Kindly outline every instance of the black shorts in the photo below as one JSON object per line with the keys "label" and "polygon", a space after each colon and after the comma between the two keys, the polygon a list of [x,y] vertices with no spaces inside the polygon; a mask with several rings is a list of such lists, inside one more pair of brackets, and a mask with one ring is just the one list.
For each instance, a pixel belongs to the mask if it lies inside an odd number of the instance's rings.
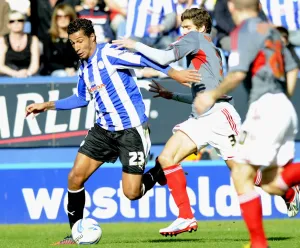
{"label": "black shorts", "polygon": [[122,171],[128,173],[141,175],[144,171],[151,145],[149,128],[148,128],[147,122],[140,126],[119,131],[109,131],[102,128],[95,122],[95,126],[91,128],[79,148],[79,152],[97,161],[114,163],[119,158],[122,164]]}

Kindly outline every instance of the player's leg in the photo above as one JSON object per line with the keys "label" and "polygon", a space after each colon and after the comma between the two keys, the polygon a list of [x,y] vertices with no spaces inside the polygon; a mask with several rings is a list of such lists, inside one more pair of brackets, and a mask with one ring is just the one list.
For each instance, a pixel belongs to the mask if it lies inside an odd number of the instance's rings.
{"label": "player's leg", "polygon": [[262,207],[260,199],[260,195],[255,191],[254,186],[254,180],[256,172],[258,167],[247,164],[236,164],[232,169],[231,173],[234,184],[239,198],[240,206],[243,218],[247,226],[250,236],[251,243],[251,247],[256,247],[267,248],[267,240],[264,231],[263,226]]}
{"label": "player's leg", "polygon": [[273,167],[273,168],[263,172],[260,170],[258,170],[255,180],[255,185],[262,188],[264,191],[270,194],[277,195],[281,196],[285,203],[287,207],[287,213],[288,217],[295,217],[299,213],[300,207],[300,201],[299,186],[298,184],[289,188],[289,189],[284,192],[280,190],[278,190],[277,185],[273,183],[271,183],[275,178],[280,176],[284,168],[280,167]]}
{"label": "player's leg", "polygon": [[173,235],[187,231],[197,229],[197,223],[192,212],[186,188],[186,177],[179,163],[190,154],[194,153],[201,148],[207,145],[207,135],[209,128],[209,124],[206,118],[201,118],[197,119],[191,118],[180,124],[175,126],[173,132],[175,132],[166,144],[161,154],[159,155],[158,160],[164,171],[167,181],[168,187],[179,210],[178,218],[168,227],[160,230],[161,235]]}
{"label": "player's leg", "polygon": [[67,209],[70,227],[72,227],[78,220],[83,218],[83,214],[85,202],[85,193],[84,184],[88,179],[88,178],[104,163],[91,158],[84,154],[78,152],[75,161],[74,165],[68,176],[68,202]]}
{"label": "player's leg", "polygon": [[142,197],[147,191],[153,187],[156,182],[155,178],[149,173],[143,175],[145,166],[147,162],[148,157],[151,145],[149,130],[147,123],[144,123],[143,125],[133,128],[128,129],[121,132],[116,138],[117,144],[118,142],[120,160],[123,166],[122,181],[122,185],[124,194],[128,199],[132,200],[136,200]]}
{"label": "player's leg", "polygon": [[166,144],[162,152],[159,156],[158,159],[164,171],[167,181],[168,187],[179,210],[179,214],[177,219],[169,226],[158,231],[163,235],[176,235],[180,233],[192,230],[197,230],[197,223],[192,212],[186,188],[186,178],[183,170],[179,163],[181,161],[188,156],[193,153],[197,151],[197,147],[195,143],[190,138],[187,134],[179,130],[180,131],[176,131]]}
{"label": "player's leg", "polygon": [[[234,149],[237,139],[236,131],[240,132],[240,119],[236,111],[233,106],[226,103],[222,103],[223,107],[220,112],[213,115],[211,117],[216,120],[211,123],[217,123],[213,127],[214,131],[213,136],[212,134],[213,139],[211,143],[216,149],[218,153],[225,161],[227,165],[230,170],[235,166],[235,162],[232,158],[235,156],[236,150]],[[293,217],[298,214],[299,210],[299,190],[297,185],[288,189],[282,197],[287,205],[288,213],[288,217]],[[267,178],[267,174],[262,175],[261,170],[258,170],[254,180],[256,186],[261,187],[268,193],[273,194],[274,189],[269,188],[272,187],[268,183],[270,182],[270,178]],[[276,167],[276,171],[283,170]],[[272,176],[272,173],[268,173],[268,177]],[[228,137],[228,139],[225,138]]]}
{"label": "player's leg", "polygon": [[[70,172],[68,176],[68,203],[67,207],[70,229],[79,219],[83,218],[84,209],[85,201],[85,193],[84,184],[93,173],[105,162],[114,162],[117,158],[117,149],[112,145],[113,143],[109,135],[109,131],[107,131],[99,127],[96,123],[93,128],[89,131],[83,142],[82,142],[75,160],[74,165]],[[67,236],[66,238],[59,242],[55,243],[55,245],[73,244],[75,243],[71,236]]]}
{"label": "player's leg", "polygon": [[[284,146],[288,140],[293,140],[295,136],[295,129],[297,122],[293,117],[295,113],[293,106],[284,94],[266,94],[258,100],[250,105],[247,116],[242,128],[243,134],[237,143],[237,155],[235,160],[239,163],[263,167],[267,171],[271,171],[275,174],[271,168],[274,165],[284,165],[294,157],[294,150],[290,141],[288,146]],[[242,208],[244,214],[250,214],[253,216],[248,220],[245,218],[247,224],[249,230],[252,242],[259,243],[266,247],[264,241],[265,237],[262,226],[261,217],[261,210],[258,211],[259,207],[257,202],[256,207]],[[293,166],[284,177],[282,171],[282,180],[277,181],[279,188],[287,190],[289,186],[293,186],[292,183],[299,183],[300,175],[297,167]],[[234,166],[232,171],[239,170],[239,166]],[[270,111],[271,108],[276,109],[276,115]],[[239,175],[235,174],[236,178]],[[256,226],[259,222],[259,227]],[[269,127],[271,123],[272,128]],[[254,180],[254,177],[250,179]],[[245,179],[243,176],[240,177]]]}

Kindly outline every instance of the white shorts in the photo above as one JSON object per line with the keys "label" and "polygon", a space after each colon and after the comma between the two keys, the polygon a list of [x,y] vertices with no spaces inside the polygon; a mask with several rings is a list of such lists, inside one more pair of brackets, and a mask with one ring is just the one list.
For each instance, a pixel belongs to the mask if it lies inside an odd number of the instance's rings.
{"label": "white shorts", "polygon": [[291,160],[294,158],[295,148],[295,144],[294,140],[297,133],[297,115],[292,104],[284,93],[272,94],[269,93],[264,95],[250,105],[245,121],[242,126],[242,130],[237,145],[237,156],[236,161],[238,162],[267,167],[268,166],[284,166]]}
{"label": "white shorts", "polygon": [[239,115],[235,109],[232,105],[226,102],[216,103],[215,107],[217,110],[208,115],[203,116],[197,119],[195,118],[190,118],[186,121],[177,125],[173,129],[173,133],[179,130],[183,132],[188,135],[190,139],[194,142],[199,150],[208,145],[210,145],[215,148],[219,156],[220,156],[225,160],[232,159],[235,155],[235,150],[232,145],[234,145],[241,126],[241,120]]}

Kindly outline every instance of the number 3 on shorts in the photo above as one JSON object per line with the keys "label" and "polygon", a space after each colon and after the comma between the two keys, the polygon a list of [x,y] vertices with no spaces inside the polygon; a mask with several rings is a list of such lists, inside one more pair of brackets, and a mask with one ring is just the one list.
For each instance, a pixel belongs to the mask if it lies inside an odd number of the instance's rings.
{"label": "number 3 on shorts", "polygon": [[129,157],[130,157],[129,161],[129,165],[131,166],[144,165],[145,161],[144,154],[143,152],[129,152]]}

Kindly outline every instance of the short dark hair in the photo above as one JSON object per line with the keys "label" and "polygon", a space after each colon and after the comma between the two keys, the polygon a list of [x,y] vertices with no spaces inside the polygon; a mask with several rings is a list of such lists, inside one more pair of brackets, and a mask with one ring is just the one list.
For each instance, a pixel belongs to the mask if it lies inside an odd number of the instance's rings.
{"label": "short dark hair", "polygon": [[90,34],[95,34],[94,28],[92,23],[93,22],[87,19],[79,18],[69,23],[67,30],[68,35],[75,33],[81,30],[83,30],[85,35],[89,37],[92,35]]}
{"label": "short dark hair", "polygon": [[287,38],[288,38],[289,34],[289,32],[285,27],[279,26],[275,28],[280,32],[281,35]]}
{"label": "short dark hair", "polygon": [[206,33],[211,33],[212,25],[212,21],[208,11],[203,8],[192,8],[184,11],[181,17],[181,21],[188,20],[186,19],[192,20],[194,24],[197,28],[202,28],[200,27],[205,26],[206,30]]}

